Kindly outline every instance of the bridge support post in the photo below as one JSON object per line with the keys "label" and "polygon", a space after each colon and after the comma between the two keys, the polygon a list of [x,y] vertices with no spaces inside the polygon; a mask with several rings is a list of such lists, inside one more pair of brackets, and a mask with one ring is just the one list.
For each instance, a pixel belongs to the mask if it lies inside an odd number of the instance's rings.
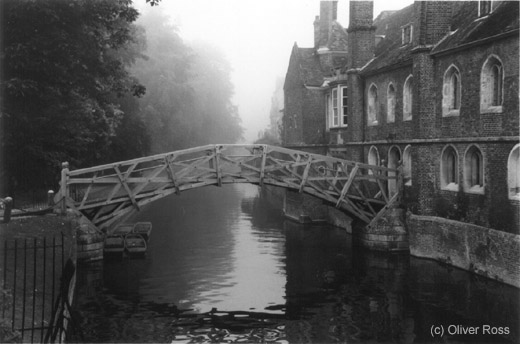
{"label": "bridge support post", "polygon": [[327,222],[327,209],[321,200],[309,195],[299,193],[298,191],[286,190],[284,198],[284,204],[283,208],[285,217],[286,217],[301,223]]}
{"label": "bridge support post", "polygon": [[61,199],[61,214],[64,215],[66,214],[67,207],[66,205],[67,199],[69,196],[69,188],[67,183],[69,170],[69,163],[67,162],[63,162],[62,164],[61,179],[60,187],[61,193],[60,197]]}
{"label": "bridge support post", "polygon": [[405,214],[405,210],[395,205],[394,206],[390,206],[386,212],[376,223],[362,227],[357,233],[358,240],[361,246],[374,250],[381,251],[409,251],[408,232],[406,228]]}

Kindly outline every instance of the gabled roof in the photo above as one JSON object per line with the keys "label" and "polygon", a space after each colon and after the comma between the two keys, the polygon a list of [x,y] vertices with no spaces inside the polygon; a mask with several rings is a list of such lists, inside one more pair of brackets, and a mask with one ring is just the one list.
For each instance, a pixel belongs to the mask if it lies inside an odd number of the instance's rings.
{"label": "gabled roof", "polygon": [[346,31],[339,22],[333,21],[331,25],[331,32],[329,36],[329,39],[327,43],[327,47],[332,51],[347,51],[348,43],[348,36]]}
{"label": "gabled roof", "polygon": [[285,81],[284,88],[291,84],[291,85],[314,86],[320,86],[323,82],[325,74],[320,63],[320,59],[314,48],[299,48],[295,42],[292,50],[287,73]]}
{"label": "gabled roof", "polygon": [[[335,73],[333,69],[338,69],[344,66],[347,60],[347,31],[336,21],[332,21],[331,30],[325,52],[318,53],[315,48],[301,48],[294,44],[289,64],[289,68],[298,68],[298,74],[301,82],[304,86],[313,87],[320,87],[323,83],[326,77],[329,77]],[[326,54],[330,54],[330,58],[320,58],[321,53]]]}
{"label": "gabled roof", "polygon": [[298,48],[297,51],[299,59],[299,66],[302,83],[306,86],[320,86],[323,82],[324,76],[325,74],[322,68],[319,57],[316,53],[314,48]]}
{"label": "gabled roof", "polygon": [[501,34],[518,30],[519,26],[519,2],[515,1],[509,1],[497,2],[497,7],[488,15],[478,19],[478,2],[471,1],[463,4],[460,9],[454,16],[452,22],[452,28],[453,32],[447,36],[436,45],[432,51],[433,54],[452,49],[467,44]]}
{"label": "gabled roof", "polygon": [[412,55],[411,57],[412,44],[402,45],[402,27],[412,22],[414,7],[412,4],[399,11],[386,11],[381,13],[374,21],[374,25],[376,28],[375,34],[379,36],[385,36],[376,47],[375,52],[375,57],[362,69],[362,73],[366,74],[372,72],[374,72],[382,68],[395,65],[411,63]]}

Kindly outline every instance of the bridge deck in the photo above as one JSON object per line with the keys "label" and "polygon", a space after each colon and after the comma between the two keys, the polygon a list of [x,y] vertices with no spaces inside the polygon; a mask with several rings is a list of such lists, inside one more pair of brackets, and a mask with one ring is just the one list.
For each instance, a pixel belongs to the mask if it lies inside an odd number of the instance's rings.
{"label": "bridge deck", "polygon": [[267,184],[303,192],[325,200],[370,225],[374,223],[392,203],[396,202],[399,193],[389,195],[387,187],[388,182],[399,184],[400,178],[397,170],[355,162],[317,154],[265,145],[210,145],[77,170],[69,170],[65,168],[62,172],[61,189],[56,198],[66,200],[65,205],[80,212],[100,227],[108,226],[126,213],[165,196],[198,187],[236,183]]}

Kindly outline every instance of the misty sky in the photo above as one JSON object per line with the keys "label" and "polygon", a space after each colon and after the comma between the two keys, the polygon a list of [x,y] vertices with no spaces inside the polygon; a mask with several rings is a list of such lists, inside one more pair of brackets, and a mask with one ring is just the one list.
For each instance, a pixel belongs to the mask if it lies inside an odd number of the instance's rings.
{"label": "misty sky", "polygon": [[[252,142],[257,138],[258,132],[268,127],[271,99],[277,77],[285,77],[291,50],[295,42],[301,47],[313,47],[313,23],[315,16],[319,14],[319,0],[162,0],[158,7],[145,6],[145,0],[133,0],[139,10],[156,10],[167,13],[179,29],[181,37],[187,42],[195,40],[205,40],[220,48],[231,64],[233,69],[232,80],[235,86],[235,95],[234,102],[238,107],[245,131],[244,136],[245,142]],[[374,0],[374,15],[377,16],[381,11],[400,9],[412,3],[412,0]],[[348,0],[338,0],[338,20],[344,28],[348,28]]]}

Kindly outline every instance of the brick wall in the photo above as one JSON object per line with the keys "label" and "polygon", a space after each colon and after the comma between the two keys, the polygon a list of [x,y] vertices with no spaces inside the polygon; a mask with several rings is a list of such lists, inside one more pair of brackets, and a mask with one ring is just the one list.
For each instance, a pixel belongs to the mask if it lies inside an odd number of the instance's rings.
{"label": "brick wall", "polygon": [[408,225],[410,248],[410,253],[416,257],[429,258],[441,261],[520,288],[520,266],[518,262],[520,258],[520,236],[464,223],[436,217],[419,216],[411,215],[408,219]]}
{"label": "brick wall", "polygon": [[[437,137],[519,136],[519,120],[518,111],[519,107],[518,94],[518,84],[519,74],[518,53],[519,49],[518,36],[498,41],[493,44],[476,47],[448,55],[441,56],[436,59],[435,70],[435,81],[434,85],[436,117],[435,129]],[[496,55],[503,62],[504,80],[503,111],[499,113],[480,113],[480,98],[481,72],[484,64],[490,55]],[[447,117],[442,117],[442,91],[444,74],[451,64],[456,66],[460,72],[461,80],[461,103],[459,116]]]}
{"label": "brick wall", "polygon": [[[365,79],[365,92],[364,96],[367,100],[367,91],[369,86],[373,84],[376,85],[378,92],[378,111],[377,115],[378,125],[366,126],[366,141],[386,140],[391,141],[417,138],[418,133],[415,129],[415,121],[419,119],[414,115],[410,121],[403,121],[403,90],[406,79],[412,72],[411,66],[406,68],[402,68],[392,72],[381,73],[374,76],[370,76]],[[396,101],[395,108],[395,122],[387,122],[387,89],[391,83],[395,90]],[[365,99],[365,104],[368,102]],[[366,115],[364,119],[366,122]]]}
{"label": "brick wall", "polygon": [[323,91],[310,89],[303,91],[304,97],[303,101],[304,103],[302,110],[302,122],[303,132],[302,142],[306,144],[318,144],[327,143],[325,140],[326,121],[325,108],[325,103]]}

